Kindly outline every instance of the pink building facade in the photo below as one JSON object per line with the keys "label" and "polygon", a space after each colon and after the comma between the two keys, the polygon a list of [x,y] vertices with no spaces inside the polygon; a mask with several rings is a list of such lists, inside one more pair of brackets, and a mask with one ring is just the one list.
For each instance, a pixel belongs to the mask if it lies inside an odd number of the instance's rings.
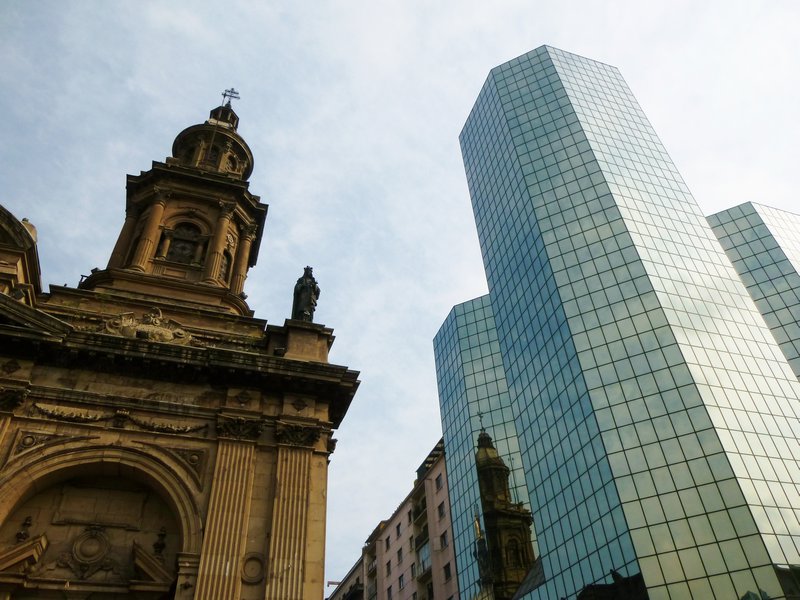
{"label": "pink building facade", "polygon": [[457,578],[453,548],[449,501],[443,442],[440,440],[417,470],[417,478],[411,491],[388,519],[379,523],[367,540],[360,558],[328,600],[456,600],[458,596]]}

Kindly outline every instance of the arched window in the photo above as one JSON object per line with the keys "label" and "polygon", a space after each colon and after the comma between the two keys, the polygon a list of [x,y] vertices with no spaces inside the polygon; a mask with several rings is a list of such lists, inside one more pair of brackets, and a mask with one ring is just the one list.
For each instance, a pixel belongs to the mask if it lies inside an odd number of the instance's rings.
{"label": "arched window", "polygon": [[172,233],[172,239],[167,254],[166,259],[169,261],[186,264],[190,264],[199,260],[199,252],[201,240],[201,232],[199,228],[193,224],[184,222],[176,225]]}

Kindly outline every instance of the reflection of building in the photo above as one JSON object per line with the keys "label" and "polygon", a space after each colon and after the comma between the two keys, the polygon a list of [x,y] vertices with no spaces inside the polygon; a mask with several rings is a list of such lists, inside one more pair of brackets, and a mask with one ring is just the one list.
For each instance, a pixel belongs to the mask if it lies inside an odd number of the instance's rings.
{"label": "reflection of building", "polygon": [[[625,588],[655,598],[697,598],[786,597],[794,587],[785,581],[800,560],[799,440],[800,384],[630,90],[615,68],[544,46],[492,70],[459,137],[490,291],[489,297],[516,440],[519,447],[545,582],[526,598],[603,597]],[[459,444],[458,411],[474,422],[476,396],[462,393],[485,382],[458,362],[438,363],[445,442]],[[486,368],[498,359],[466,341],[476,328],[443,340]],[[506,402],[485,402],[491,409],[504,411]]]}
{"label": "reflection of building", "polygon": [[[330,430],[340,424],[358,384],[355,372],[327,362],[333,331],[315,323],[288,320],[278,327],[253,317],[242,290],[249,267],[254,266],[268,208],[247,190],[253,163],[249,148],[237,132],[238,119],[229,104],[214,109],[208,121],[184,130],[175,140],[172,157],[127,181],[126,219],[106,269],[96,269],[75,288],[55,287],[41,294],[35,231],[0,208],[0,575],[0,598],[29,599],[81,598],[278,599],[320,598],[323,586],[327,462],[334,446]],[[287,308],[293,290],[287,281]]]}
{"label": "reflection of building", "polygon": [[482,513],[485,526],[485,557],[481,561],[482,547],[477,548],[479,566],[483,566],[482,581],[491,583],[495,600],[510,600],[516,596],[523,582],[535,563],[535,557],[531,539],[531,514],[522,503],[512,501],[509,483],[509,470],[495,448],[489,435],[483,430],[478,437],[477,451],[475,457],[476,469],[480,492]]}
{"label": "reflection of building", "polygon": [[417,477],[412,491],[400,504],[389,519],[380,522],[368,538],[358,561],[328,600],[349,600],[357,597],[359,584],[366,600],[450,600],[458,597],[452,539],[452,532],[444,450],[440,440],[417,470]]}
{"label": "reflection of building", "polygon": [[510,496],[513,502],[529,502],[510,399],[489,297],[483,296],[454,307],[436,335],[434,345],[442,424],[448,461],[448,480],[452,509],[453,535],[461,598],[486,597],[486,577],[476,559],[476,529],[483,532],[480,491],[475,460],[476,443],[484,425],[492,433],[494,445],[510,471],[508,479]]}

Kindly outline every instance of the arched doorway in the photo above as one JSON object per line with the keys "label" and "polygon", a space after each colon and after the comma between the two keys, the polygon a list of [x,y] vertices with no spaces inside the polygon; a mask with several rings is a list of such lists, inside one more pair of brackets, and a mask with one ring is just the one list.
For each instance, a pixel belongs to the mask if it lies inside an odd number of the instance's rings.
{"label": "arched doorway", "polygon": [[[196,521],[196,514],[187,520],[187,509],[192,503],[188,495],[180,493],[175,481],[163,481],[169,470],[154,460],[121,449],[110,452],[121,456],[89,459],[70,453],[40,458],[16,477],[0,479],[0,505],[13,506],[0,524],[0,600],[43,600],[71,598],[86,600],[109,600],[123,598],[147,600],[172,600],[178,576],[178,555],[187,551],[187,540],[196,537]],[[18,487],[15,494],[7,485]],[[20,485],[28,488],[20,492]]]}

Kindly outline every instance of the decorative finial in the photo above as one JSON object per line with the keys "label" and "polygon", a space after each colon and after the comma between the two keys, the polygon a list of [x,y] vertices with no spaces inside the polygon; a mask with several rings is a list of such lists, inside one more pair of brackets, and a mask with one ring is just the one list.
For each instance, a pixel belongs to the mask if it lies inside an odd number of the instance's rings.
{"label": "decorative finial", "polygon": [[227,107],[231,107],[231,99],[240,99],[239,92],[232,87],[232,88],[224,90],[222,94],[223,100],[223,104]]}
{"label": "decorative finial", "polygon": [[482,432],[486,430],[485,429],[483,423],[483,413],[479,411],[477,414],[479,419],[480,428]]}

